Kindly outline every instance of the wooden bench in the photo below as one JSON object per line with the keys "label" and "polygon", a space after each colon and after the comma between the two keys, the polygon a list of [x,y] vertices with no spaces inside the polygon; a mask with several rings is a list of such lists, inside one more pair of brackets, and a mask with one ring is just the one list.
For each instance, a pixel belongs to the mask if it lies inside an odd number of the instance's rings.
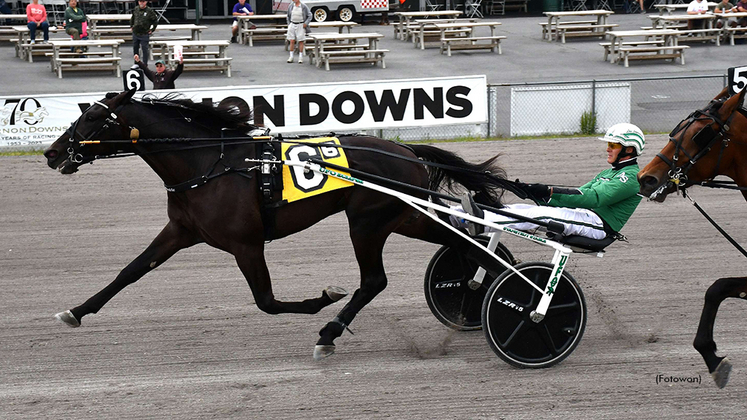
{"label": "wooden bench", "polygon": [[69,57],[61,57],[56,60],[57,62],[56,66],[57,70],[58,78],[62,78],[63,69],[67,71],[80,71],[103,70],[112,70],[118,78],[121,76],[121,72],[120,65],[121,57],[79,57],[75,58]]}
{"label": "wooden bench", "polygon": [[384,59],[385,55],[390,50],[384,49],[359,49],[349,50],[327,51],[326,46],[324,51],[320,53],[320,59],[322,63],[324,63],[326,70],[330,70],[329,65],[331,63],[335,64],[340,63],[371,63],[375,66],[377,62],[381,62],[382,68],[386,68]]}
{"label": "wooden bench", "polygon": [[[441,53],[443,53],[445,49],[447,52],[447,56],[451,57],[451,50],[457,50],[489,49],[493,52],[498,52],[499,55],[502,54],[500,43],[501,39],[506,39],[506,36],[482,36],[480,37],[464,37],[442,38],[441,41]],[[477,41],[489,41],[486,43],[481,43]]]}
{"label": "wooden bench", "polygon": [[[342,44],[325,44],[324,49],[326,51],[352,50],[359,49],[366,49],[370,48],[368,42],[364,43],[356,44],[350,44],[346,43]],[[309,47],[310,48],[305,48],[305,52],[309,58],[310,62],[312,65],[316,63],[315,48]],[[307,39],[307,45],[313,45],[314,42],[313,39]]]}
{"label": "wooden bench", "polygon": [[[571,25],[587,25],[596,24],[598,20],[585,20],[581,21],[568,21],[558,22],[558,26]],[[538,22],[542,29],[542,35],[543,39],[549,39],[550,35],[555,32],[555,28],[549,31],[548,28],[548,22]]]}
{"label": "wooden bench", "polygon": [[[413,42],[416,48],[421,47],[419,48],[424,49],[424,44],[426,41],[426,39],[435,40],[433,39],[440,40],[441,36],[441,31],[437,29],[432,30],[428,29],[424,29],[422,32],[422,41],[421,38],[421,31],[413,31],[412,34],[413,38]],[[450,29],[445,31],[449,36],[456,37],[465,37],[469,36],[472,32],[472,28],[465,28],[463,29]]]}
{"label": "wooden bench", "polygon": [[726,27],[725,30],[726,30],[730,40],[730,45],[735,45],[735,39],[740,38],[738,39],[743,39],[747,38],[747,27]]}
{"label": "wooden bench", "polygon": [[[16,49],[18,50],[20,47],[20,51],[17,51],[17,56],[19,56],[23,59],[26,59],[29,63],[33,62],[33,56],[45,56],[47,52],[51,52],[53,50],[53,46],[48,43],[42,43],[38,41],[34,44],[27,42],[20,45],[16,44]],[[49,39],[52,40],[68,40],[69,38],[63,39]]]}
{"label": "wooden bench", "polygon": [[[232,58],[228,57],[200,58],[193,58],[185,56],[183,61],[184,67],[183,66],[184,71],[211,71],[218,70],[227,75],[227,77],[231,77],[231,62]],[[210,55],[214,53],[207,53],[203,52],[202,55]]]}
{"label": "wooden bench", "polygon": [[[686,30],[687,28],[687,24],[677,24],[675,25],[667,26],[667,29],[684,30],[682,29]],[[648,30],[659,29],[661,28],[655,28],[652,26],[645,26],[643,27],[639,27],[643,30]]]}
{"label": "wooden bench", "polygon": [[[624,66],[629,68],[629,60],[663,59],[672,59],[673,64],[676,58],[680,58],[682,65],[685,65],[684,50],[691,48],[688,46],[671,46],[629,46],[621,47],[619,51],[623,58]],[[653,54],[645,54],[647,53],[655,53]]]}
{"label": "wooden bench", "polygon": [[528,13],[528,4],[529,0],[504,0],[503,10],[504,9],[502,14],[505,14],[505,9],[509,9],[513,10],[514,9],[519,10],[523,9],[525,13]]}
{"label": "wooden bench", "polygon": [[[664,40],[653,40],[651,41],[647,40],[645,41],[626,41],[622,43],[622,46],[660,46],[664,45]],[[602,42],[598,44],[604,47],[604,61],[607,61],[610,54],[611,54],[613,46],[611,42]]]}
{"label": "wooden bench", "polygon": [[129,26],[117,25],[115,26],[100,26],[94,29],[89,28],[88,32],[90,37],[94,39],[117,39],[132,40],[132,30]]}
{"label": "wooden bench", "polygon": [[606,37],[606,30],[620,26],[617,24],[593,24],[591,25],[562,25],[558,26],[557,31],[562,43],[566,43],[566,37]]}
{"label": "wooden bench", "polygon": [[714,40],[716,41],[717,46],[720,46],[720,41],[722,30],[719,28],[713,28],[709,29],[708,28],[704,29],[682,29],[679,31],[683,33],[678,35],[678,42],[702,42]]}
{"label": "wooden bench", "polygon": [[249,29],[245,30],[242,36],[242,40],[248,40],[249,46],[253,46],[256,39],[257,41],[264,40],[282,40],[287,38],[287,25],[279,25],[271,27],[264,26],[260,26],[253,29]]}

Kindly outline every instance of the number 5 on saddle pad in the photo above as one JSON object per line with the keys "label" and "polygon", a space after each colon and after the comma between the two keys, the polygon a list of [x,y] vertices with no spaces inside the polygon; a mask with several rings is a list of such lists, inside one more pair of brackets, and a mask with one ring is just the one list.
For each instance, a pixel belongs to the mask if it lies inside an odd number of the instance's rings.
{"label": "number 5 on saddle pad", "polygon": [[[338,189],[352,186],[352,183],[313,171],[306,171],[301,167],[284,165],[282,169],[283,183],[283,190],[282,197],[284,201],[291,202],[321,194]],[[295,141],[285,140],[282,144],[282,159],[305,162],[310,158],[322,159],[326,162],[347,168],[348,162],[343,149],[339,147],[340,143],[338,139],[333,137],[324,137],[320,138],[302,139]]]}

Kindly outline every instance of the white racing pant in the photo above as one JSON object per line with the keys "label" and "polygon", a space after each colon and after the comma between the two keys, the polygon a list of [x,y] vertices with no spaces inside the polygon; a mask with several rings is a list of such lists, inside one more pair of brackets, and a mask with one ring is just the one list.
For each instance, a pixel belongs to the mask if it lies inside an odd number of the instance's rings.
{"label": "white racing pant", "polygon": [[[506,205],[503,210],[523,216],[544,221],[554,221],[565,225],[563,236],[577,235],[595,239],[602,239],[607,236],[601,218],[591,210],[576,208],[550,207],[521,204]],[[484,220],[522,231],[534,231],[538,229],[546,230],[545,228],[533,223],[520,221],[485,210]],[[486,231],[495,230],[486,226]],[[456,210],[461,210],[461,206],[456,206]]]}

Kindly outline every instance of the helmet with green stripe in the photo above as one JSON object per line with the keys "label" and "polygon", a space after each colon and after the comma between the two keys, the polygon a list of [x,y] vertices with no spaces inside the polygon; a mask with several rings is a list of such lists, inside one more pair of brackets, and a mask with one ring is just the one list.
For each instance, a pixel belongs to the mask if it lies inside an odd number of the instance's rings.
{"label": "helmet with green stripe", "polygon": [[641,130],[635,125],[628,123],[618,123],[609,128],[604,136],[598,139],[608,142],[618,143],[625,147],[632,147],[636,150],[636,155],[640,155],[645,147],[645,139]]}

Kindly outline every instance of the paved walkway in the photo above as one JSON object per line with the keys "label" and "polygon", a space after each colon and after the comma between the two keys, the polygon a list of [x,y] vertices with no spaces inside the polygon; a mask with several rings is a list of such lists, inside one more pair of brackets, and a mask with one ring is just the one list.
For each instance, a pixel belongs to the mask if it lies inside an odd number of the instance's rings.
{"label": "paved walkway", "polygon": [[[216,72],[186,72],[176,82],[177,88],[196,88],[208,86],[224,86],[263,85],[311,82],[327,82],[448,76],[463,74],[486,74],[490,83],[573,80],[646,76],[724,74],[728,67],[743,64],[743,60],[735,59],[747,53],[747,45],[717,47],[713,44],[693,44],[686,54],[686,66],[665,61],[635,62],[628,68],[603,62],[603,50],[598,44],[601,40],[570,40],[565,44],[543,41],[538,23],[546,19],[538,15],[528,17],[515,13],[506,16],[493,18],[503,23],[496,32],[509,38],[503,43],[503,55],[483,51],[455,53],[453,57],[442,56],[435,44],[424,51],[414,48],[412,44],[393,39],[393,27],[368,24],[358,27],[354,31],[366,32],[377,31],[385,35],[379,46],[390,50],[386,58],[387,68],[359,65],[336,65],[328,72],[309,65],[286,64],[287,55],[281,42],[259,42],[253,47],[235,44],[229,47],[228,55],[233,57],[232,77],[228,78]],[[50,70],[49,63],[43,57],[30,64],[14,57],[14,49],[8,42],[0,45],[0,59],[3,63],[2,77],[0,83],[0,95],[111,91],[123,89],[122,81],[105,72],[93,73],[72,73],[59,80]],[[619,30],[636,29],[651,24],[646,15],[614,14],[609,21],[620,25]],[[230,23],[208,21],[209,29],[203,32],[203,39],[228,39],[230,35]],[[131,43],[123,47],[122,68],[130,67]]]}

